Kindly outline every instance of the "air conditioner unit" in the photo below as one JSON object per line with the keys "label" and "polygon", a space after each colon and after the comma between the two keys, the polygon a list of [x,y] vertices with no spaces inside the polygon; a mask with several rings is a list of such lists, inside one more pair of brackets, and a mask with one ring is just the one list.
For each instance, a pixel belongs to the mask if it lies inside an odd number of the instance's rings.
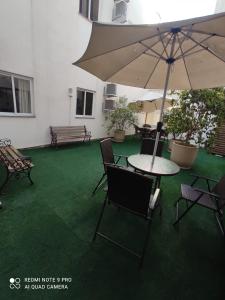
{"label": "air conditioner unit", "polygon": [[103,111],[110,111],[115,110],[115,105],[116,99],[114,98],[108,98],[104,100],[103,107]]}
{"label": "air conditioner unit", "polygon": [[107,84],[105,88],[105,93],[104,93],[106,97],[113,97],[117,96],[117,88],[116,84]]}
{"label": "air conditioner unit", "polygon": [[112,21],[119,23],[123,23],[127,22],[127,2],[128,4],[129,0],[118,0],[114,2],[113,12]]}

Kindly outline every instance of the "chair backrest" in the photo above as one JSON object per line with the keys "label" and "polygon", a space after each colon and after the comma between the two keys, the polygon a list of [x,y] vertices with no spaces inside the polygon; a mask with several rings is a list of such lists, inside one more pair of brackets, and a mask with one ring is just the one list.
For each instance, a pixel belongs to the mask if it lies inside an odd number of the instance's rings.
{"label": "chair backrest", "polygon": [[140,127],[133,123],[134,128],[135,130],[135,134],[139,133],[140,131]]}
{"label": "chair backrest", "polygon": [[219,195],[220,196],[219,203],[219,208],[221,208],[225,206],[225,174],[220,180],[214,187],[211,191]]}
{"label": "chair backrest", "polygon": [[[153,153],[155,141],[155,139],[147,138],[143,138],[142,141],[141,147],[140,154],[145,154],[152,155]],[[162,155],[163,148],[164,144],[164,141],[160,140],[159,141],[156,153],[156,155],[161,157]]]}
{"label": "chair backrest", "polygon": [[151,125],[147,124],[143,124],[143,127],[147,128],[151,128]]}
{"label": "chair backrest", "polygon": [[[155,139],[157,134],[157,130],[155,129],[153,129],[150,134],[150,138]],[[160,138],[166,139],[164,138],[166,138],[166,134],[165,130],[161,129],[160,134]]]}
{"label": "chair backrest", "polygon": [[109,165],[107,167],[108,197],[108,200],[116,205],[126,209],[134,213],[142,216],[147,217],[148,214],[149,204],[153,183],[152,179],[141,174],[128,170],[127,168]]}
{"label": "chair backrest", "polygon": [[109,164],[113,164],[115,163],[114,158],[112,144],[112,142],[110,138],[109,138],[102,140],[100,143],[100,145],[102,157],[103,162],[105,171],[106,171],[106,165]]}

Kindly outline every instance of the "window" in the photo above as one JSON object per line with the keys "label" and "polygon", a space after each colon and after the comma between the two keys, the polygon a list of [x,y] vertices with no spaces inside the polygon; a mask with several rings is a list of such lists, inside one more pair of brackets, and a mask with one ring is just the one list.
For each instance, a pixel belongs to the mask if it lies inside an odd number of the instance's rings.
{"label": "window", "polygon": [[93,21],[97,21],[98,19],[99,1],[100,0],[80,0],[79,10],[80,14],[81,14],[85,17]]}
{"label": "window", "polygon": [[0,73],[0,115],[29,115],[32,113],[31,92],[31,79],[24,78],[19,76]]}
{"label": "window", "polygon": [[77,92],[76,112],[76,116],[92,117],[93,115],[93,108],[94,92],[89,91],[80,89],[78,89]]}

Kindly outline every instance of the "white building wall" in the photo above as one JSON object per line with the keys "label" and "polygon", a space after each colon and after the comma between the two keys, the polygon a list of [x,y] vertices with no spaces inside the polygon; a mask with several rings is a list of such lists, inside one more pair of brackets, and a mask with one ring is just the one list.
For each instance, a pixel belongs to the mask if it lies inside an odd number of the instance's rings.
{"label": "white building wall", "polygon": [[[79,0],[22,0],[18,1],[8,0],[0,0],[1,7],[0,14],[0,70],[22,75],[33,78],[34,117],[6,117],[0,116],[0,137],[9,137],[16,147],[30,147],[50,144],[49,125],[80,125],[85,124],[92,133],[92,138],[99,138],[107,135],[104,125],[104,116],[102,112],[103,94],[105,83],[86,72],[72,65],[84,52],[88,43],[91,31],[91,22],[79,14]],[[77,87],[83,88],[95,91],[94,119],[75,118],[76,92]],[[99,15],[99,21],[111,22],[112,16],[113,0],[100,0]],[[118,95],[127,96],[130,101],[138,98],[144,94],[144,90],[140,89],[118,86]],[[68,88],[73,88],[72,99],[68,95]],[[129,19],[132,20],[132,13],[129,12]]]}
{"label": "white building wall", "polygon": [[225,0],[217,0],[215,9],[215,13],[217,13],[224,12],[225,10]]}

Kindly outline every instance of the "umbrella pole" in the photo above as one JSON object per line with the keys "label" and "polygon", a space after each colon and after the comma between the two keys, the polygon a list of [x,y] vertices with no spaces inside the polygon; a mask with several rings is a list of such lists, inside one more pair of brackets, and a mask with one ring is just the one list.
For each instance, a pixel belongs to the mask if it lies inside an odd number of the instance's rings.
{"label": "umbrella pole", "polygon": [[146,113],[145,118],[145,125],[147,121],[147,117],[148,113]]}
{"label": "umbrella pole", "polygon": [[160,136],[160,134],[163,124],[163,112],[165,103],[166,95],[167,93],[169,80],[171,67],[174,62],[173,54],[175,45],[176,37],[178,30],[179,29],[175,28],[174,33],[172,28],[173,38],[170,55],[166,62],[168,64],[167,69],[166,78],[165,82],[163,95],[161,108],[160,115],[160,119],[158,123],[157,124],[157,131],[155,143],[153,153],[153,157],[151,163],[151,170],[154,164],[156,153]]}

